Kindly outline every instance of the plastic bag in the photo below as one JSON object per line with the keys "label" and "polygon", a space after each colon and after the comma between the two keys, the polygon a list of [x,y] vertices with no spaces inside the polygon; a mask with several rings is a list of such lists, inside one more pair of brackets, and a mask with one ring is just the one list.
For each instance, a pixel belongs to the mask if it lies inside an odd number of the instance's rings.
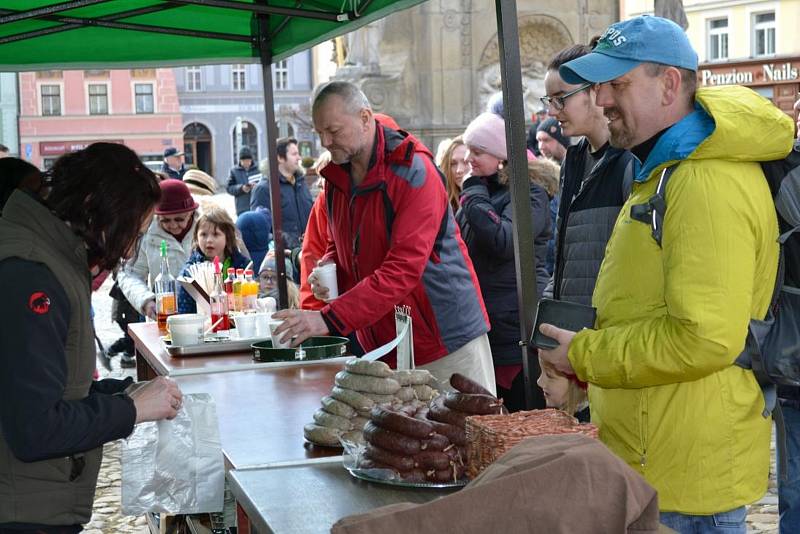
{"label": "plastic bag", "polygon": [[122,446],[122,514],[127,515],[141,515],[147,513],[189,514],[221,511],[223,507],[224,479],[224,463],[219,434],[218,421],[214,402],[210,394],[189,394],[183,396],[183,406],[175,419],[138,424]]}

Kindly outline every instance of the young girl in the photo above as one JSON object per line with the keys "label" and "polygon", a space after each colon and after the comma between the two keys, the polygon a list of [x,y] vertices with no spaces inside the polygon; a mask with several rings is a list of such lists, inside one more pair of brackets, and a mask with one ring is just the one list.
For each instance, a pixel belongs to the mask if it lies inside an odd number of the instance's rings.
{"label": "young girl", "polygon": [[589,410],[587,392],[576,381],[557,371],[555,367],[539,358],[541,373],[536,384],[543,390],[547,407],[562,410],[575,417],[581,422],[589,422]]}
{"label": "young girl", "polygon": [[[218,207],[212,207],[203,213],[198,219],[193,238],[193,250],[183,269],[181,276],[188,276],[188,266],[201,262],[212,261],[215,256],[219,257],[222,262],[221,266],[224,279],[229,267],[245,269],[250,259],[239,251],[236,226],[225,210]],[[177,295],[179,313],[196,313],[196,301],[179,285]]]}
{"label": "young girl", "polygon": [[[274,250],[270,248],[261,265],[259,271],[259,297],[265,297],[270,296],[278,300],[277,274]],[[287,288],[287,293],[289,308],[295,309],[299,307],[299,290],[296,284],[292,280],[291,263],[287,258],[286,262]]]}

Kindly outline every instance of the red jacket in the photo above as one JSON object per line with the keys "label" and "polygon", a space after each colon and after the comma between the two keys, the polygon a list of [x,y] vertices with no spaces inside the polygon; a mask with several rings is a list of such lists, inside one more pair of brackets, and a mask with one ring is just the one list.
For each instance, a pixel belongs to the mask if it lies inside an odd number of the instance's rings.
{"label": "red jacket", "polygon": [[[368,351],[391,341],[396,337],[394,305],[410,306],[412,314],[416,365],[423,365],[449,354],[488,331],[489,324],[476,275],[448,203],[442,175],[433,162],[431,152],[410,134],[378,125],[372,164],[360,186],[353,188],[348,170],[331,162],[321,172],[328,182],[326,190],[330,242],[325,256],[336,261],[340,297],[322,309],[325,320],[343,335],[356,331],[360,344]],[[385,359],[393,366],[394,353]]]}

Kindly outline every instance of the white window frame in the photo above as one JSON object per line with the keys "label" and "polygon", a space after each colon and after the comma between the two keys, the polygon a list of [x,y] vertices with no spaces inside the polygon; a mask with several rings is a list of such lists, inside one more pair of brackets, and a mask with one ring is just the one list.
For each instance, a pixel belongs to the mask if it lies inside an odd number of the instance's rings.
{"label": "white window frame", "polygon": [[[751,12],[751,53],[752,57],[770,57],[776,55],[777,41],[777,14],[776,10],[768,10],[764,11]],[[758,53],[757,46],[758,40],[757,36],[760,31],[765,31],[765,47],[768,49],[763,53]],[[774,19],[769,22],[765,22],[757,23],[756,20],[759,15],[772,14]],[[770,39],[769,38],[770,29],[772,34],[772,50],[768,51]]]}
{"label": "white window frame", "polygon": [[[45,81],[43,82],[37,82],[37,106],[40,116],[65,116],[64,85],[63,81]],[[60,113],[57,115],[44,115],[43,110],[42,94],[41,87],[44,86],[59,86],[59,101]]]}
{"label": "white window frame", "polygon": [[[231,66],[231,87],[232,91],[245,91],[247,86],[246,65],[244,64],[235,64]],[[237,82],[237,77],[240,78]]]}
{"label": "white window frame", "polygon": [[[153,115],[158,113],[157,107],[156,86],[155,81],[137,80],[133,80],[131,83],[132,107],[133,114],[138,115]],[[152,106],[153,108],[152,112],[138,112],[136,104],[137,99],[136,86],[138,85],[150,85],[152,89]]]}
{"label": "white window frame", "polygon": [[[111,85],[109,82],[97,81],[85,81],[86,111],[87,115],[94,116],[112,115],[111,102]],[[91,113],[91,95],[89,94],[90,86],[94,85],[104,85],[106,88],[106,113]]]}
{"label": "white window frame", "polygon": [[289,90],[289,71],[288,60],[283,60],[274,64],[273,71],[273,90]]}
{"label": "white window frame", "polygon": [[[729,18],[725,16],[723,17],[715,17],[707,19],[706,25],[707,31],[707,61],[710,62],[728,60],[730,53],[730,31]],[[718,48],[720,51],[720,55],[716,57],[712,57],[713,43],[716,39],[718,42]],[[724,20],[727,25],[723,28],[712,28],[712,23]],[[722,52],[724,47],[724,55]]]}
{"label": "white window frame", "polygon": [[201,92],[203,85],[202,69],[198,66],[185,67],[186,77],[186,92]]}

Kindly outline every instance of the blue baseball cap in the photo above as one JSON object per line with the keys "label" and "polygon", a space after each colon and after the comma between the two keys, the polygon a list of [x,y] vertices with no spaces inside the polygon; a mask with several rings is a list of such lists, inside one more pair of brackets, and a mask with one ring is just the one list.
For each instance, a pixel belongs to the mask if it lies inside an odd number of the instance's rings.
{"label": "blue baseball cap", "polygon": [[665,18],[644,15],[629,20],[612,24],[602,35],[592,52],[562,65],[559,69],[559,75],[568,84],[581,84],[586,82],[603,83],[619,77],[644,62],[655,63],[696,71],[698,66],[698,57],[682,28],[675,23]]}

